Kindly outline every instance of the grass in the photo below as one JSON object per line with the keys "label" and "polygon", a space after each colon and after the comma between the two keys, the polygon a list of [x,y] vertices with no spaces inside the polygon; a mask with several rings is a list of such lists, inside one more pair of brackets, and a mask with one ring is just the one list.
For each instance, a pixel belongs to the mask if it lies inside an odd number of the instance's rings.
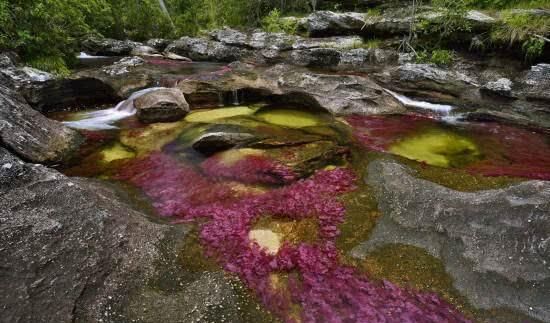
{"label": "grass", "polygon": [[439,66],[448,66],[452,64],[456,55],[452,51],[443,49],[435,49],[430,52],[425,50],[417,52],[416,59],[417,63],[431,63],[435,64]]}

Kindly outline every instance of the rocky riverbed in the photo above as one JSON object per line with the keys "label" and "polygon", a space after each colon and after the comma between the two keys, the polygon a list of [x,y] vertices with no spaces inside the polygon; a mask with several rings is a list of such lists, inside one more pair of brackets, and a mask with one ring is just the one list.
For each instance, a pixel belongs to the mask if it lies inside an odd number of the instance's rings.
{"label": "rocky riverbed", "polygon": [[[366,35],[400,36],[411,23],[396,10],[377,18],[355,13],[318,12],[305,18],[292,18],[309,37],[259,31],[246,32],[225,28],[201,37],[172,40],[154,39],[144,43],[91,38],[83,43],[79,68],[65,79],[22,65],[9,53],[0,54],[0,253],[4,261],[0,271],[2,322],[277,322],[550,322],[550,96],[550,61],[527,66],[510,58],[480,57],[459,53],[454,65],[444,67],[418,62],[391,47],[367,48],[360,45]],[[478,34],[496,23],[494,18],[473,10],[468,15]],[[436,22],[438,14],[427,9],[420,14]]]}

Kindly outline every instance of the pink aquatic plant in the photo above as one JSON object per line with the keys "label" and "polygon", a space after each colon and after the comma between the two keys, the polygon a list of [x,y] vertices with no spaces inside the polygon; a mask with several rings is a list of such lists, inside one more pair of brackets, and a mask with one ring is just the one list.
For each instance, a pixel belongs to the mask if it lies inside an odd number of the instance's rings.
{"label": "pink aquatic plant", "polygon": [[[488,176],[507,176],[522,177],[534,179],[550,180],[550,144],[547,137],[542,133],[522,128],[488,122],[489,123],[470,123],[463,125],[465,129],[479,147],[483,157],[480,161],[473,162],[466,167],[467,171]],[[423,130],[438,126],[437,121],[429,118],[415,115],[393,116],[363,116],[355,115],[347,118],[347,122],[352,126],[355,139],[361,145],[369,149],[377,151],[388,152],[391,145],[396,142],[409,136],[417,134]]]}
{"label": "pink aquatic plant", "polygon": [[[339,234],[338,225],[344,221],[345,209],[338,196],[355,188],[356,175],[348,168],[338,168],[331,170],[320,170],[310,177],[259,195],[234,196],[224,184],[204,177],[195,169],[163,153],[156,153],[126,165],[117,178],[127,180],[139,187],[150,197],[161,214],[187,221],[199,218],[205,219],[200,229],[200,238],[207,254],[217,260],[226,270],[239,276],[267,308],[288,322],[296,322],[297,315],[304,322],[467,322],[465,318],[451,306],[433,294],[403,289],[387,282],[375,282],[358,273],[354,269],[341,264],[335,240]],[[269,254],[249,239],[249,233],[256,221],[265,216],[293,219],[315,218],[319,224],[319,242],[294,245],[284,244],[275,255]],[[290,273],[285,293],[272,284],[271,275]]]}

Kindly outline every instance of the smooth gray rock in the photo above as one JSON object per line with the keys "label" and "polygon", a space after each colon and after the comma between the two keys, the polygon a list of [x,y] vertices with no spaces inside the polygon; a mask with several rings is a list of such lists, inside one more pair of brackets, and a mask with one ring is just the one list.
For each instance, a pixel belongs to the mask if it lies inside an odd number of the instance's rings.
{"label": "smooth gray rock", "polygon": [[189,105],[181,91],[174,88],[160,88],[151,92],[145,93],[134,100],[134,105],[137,110],[137,116],[140,121],[145,123],[168,122],[173,122],[182,119],[189,111]]}
{"label": "smooth gray rock", "polygon": [[173,53],[178,55],[187,57],[193,60],[202,61],[231,62],[235,61],[250,55],[247,49],[240,48],[235,46],[229,46],[223,43],[203,38],[182,37],[181,39],[175,41],[168,46],[165,51],[167,53]]}
{"label": "smooth gray rock", "polygon": [[91,37],[84,40],[81,45],[82,50],[89,54],[94,55],[117,56],[124,56],[129,55],[136,48],[144,45],[141,43],[128,40],[118,40],[106,38]]}
{"label": "smooth gray rock", "polygon": [[379,209],[383,213],[369,239],[352,250],[353,257],[362,258],[379,246],[396,243],[407,244],[423,248],[443,261],[449,274],[453,277],[455,288],[468,298],[473,305],[484,309],[506,307],[522,312],[527,315],[545,321],[550,320],[550,304],[547,299],[550,294],[550,182],[532,181],[521,183],[507,188],[469,193],[456,191],[415,177],[413,171],[393,161],[377,160],[369,164],[367,182],[373,189],[378,201]]}
{"label": "smooth gray rock", "polygon": [[168,45],[173,41],[168,39],[162,39],[156,38],[154,39],[150,39],[144,44],[150,47],[151,47],[160,52],[164,51]]}
{"label": "smooth gray rock", "polygon": [[186,266],[194,267],[179,256],[186,246],[185,239],[190,229],[183,225],[174,225],[150,220],[151,215],[138,211],[130,195],[110,184],[90,179],[70,178],[44,166],[27,164],[0,147],[0,256],[2,260],[0,275],[2,322],[157,322],[161,320],[168,322],[219,322],[225,319],[231,322],[251,322],[259,313],[248,310],[257,306],[246,295],[240,283],[224,276],[222,272],[195,271]]}
{"label": "smooth gray rock", "polygon": [[26,160],[39,163],[53,163],[61,161],[69,157],[78,147],[81,141],[80,135],[73,130],[68,128],[56,121],[50,120],[37,111],[33,110],[27,103],[23,97],[13,89],[8,86],[8,82],[2,82],[3,77],[0,77],[0,145],[6,147]]}

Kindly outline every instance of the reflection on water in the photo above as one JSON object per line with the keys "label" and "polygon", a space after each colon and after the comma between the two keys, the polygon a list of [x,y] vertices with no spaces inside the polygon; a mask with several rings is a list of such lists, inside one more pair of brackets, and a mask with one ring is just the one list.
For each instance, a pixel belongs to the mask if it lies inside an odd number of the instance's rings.
{"label": "reflection on water", "polygon": [[[270,312],[287,321],[319,322],[364,321],[467,322],[472,314],[465,306],[466,301],[453,289],[451,280],[438,260],[408,246],[392,246],[376,251],[363,263],[355,263],[347,257],[347,251],[368,237],[380,214],[369,187],[360,179],[370,159],[392,154],[419,161],[423,169],[432,170],[433,180],[440,174],[453,178],[467,178],[472,183],[479,183],[467,172],[497,176],[502,175],[550,179],[550,152],[547,137],[529,130],[494,124],[445,125],[421,116],[348,117],[343,123],[327,115],[277,108],[232,107],[227,109],[194,112],[183,121],[166,124],[143,125],[128,123],[123,130],[88,131],[89,146],[78,163],[64,170],[67,174],[104,177],[129,184],[143,192],[149,199],[159,215],[173,221],[198,223],[198,244],[208,258],[240,279]],[[233,131],[235,127],[248,134],[247,141],[204,155],[192,148],[197,139],[209,132]]]}

